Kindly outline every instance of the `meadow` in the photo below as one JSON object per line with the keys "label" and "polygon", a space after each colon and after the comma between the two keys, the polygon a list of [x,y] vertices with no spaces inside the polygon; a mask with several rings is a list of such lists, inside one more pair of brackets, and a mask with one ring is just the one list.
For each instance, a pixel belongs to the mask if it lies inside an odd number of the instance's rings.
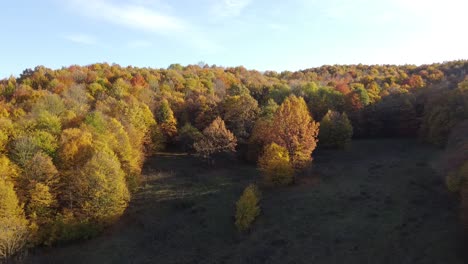
{"label": "meadow", "polygon": [[[465,263],[461,227],[459,223],[458,200],[444,187],[444,178],[435,171],[441,150],[430,146],[421,144],[412,139],[367,139],[353,141],[346,150],[316,150],[312,166],[296,177],[296,184],[272,189],[262,185],[261,175],[255,166],[234,158],[219,159],[210,164],[195,156],[182,153],[158,153],[147,160],[143,168],[143,181],[120,220],[96,238],[57,247],[32,249],[21,262],[28,263],[388,263]],[[262,190],[261,213],[248,232],[240,233],[234,226],[235,203],[245,186],[256,181]]]}

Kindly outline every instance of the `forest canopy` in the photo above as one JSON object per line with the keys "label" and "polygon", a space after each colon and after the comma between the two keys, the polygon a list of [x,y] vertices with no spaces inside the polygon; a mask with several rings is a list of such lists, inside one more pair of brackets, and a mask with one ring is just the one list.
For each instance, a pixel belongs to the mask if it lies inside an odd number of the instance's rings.
{"label": "forest canopy", "polygon": [[172,149],[196,153],[205,157],[221,153],[237,153],[238,157],[257,162],[260,156],[259,167],[273,184],[290,183],[294,180],[292,174],[311,164],[314,149],[322,146],[344,148],[352,138],[385,137],[415,137],[441,147],[445,146],[452,129],[468,118],[468,61],[454,61],[439,64],[417,66],[411,65],[330,65],[293,72],[261,72],[240,67],[225,67],[202,65],[173,65],[165,69],[126,67],[104,63],[81,66],[75,65],[54,70],[41,66],[26,70],[17,78],[11,76],[0,81],[0,220],[3,224],[0,230],[8,239],[0,241],[0,257],[13,254],[24,245],[48,245],[60,242],[91,237],[121,216],[139,185],[142,166],[146,157],[159,150]]}

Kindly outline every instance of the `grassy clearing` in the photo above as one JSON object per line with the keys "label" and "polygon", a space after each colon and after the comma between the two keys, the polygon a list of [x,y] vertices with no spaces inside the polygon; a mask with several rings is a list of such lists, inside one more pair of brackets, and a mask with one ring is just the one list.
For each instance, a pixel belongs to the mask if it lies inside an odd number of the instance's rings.
{"label": "grassy clearing", "polygon": [[296,186],[263,190],[262,213],[255,222],[251,232],[241,235],[234,226],[235,203],[246,185],[260,179],[256,167],[233,160],[224,160],[210,166],[191,156],[183,155],[160,154],[148,160],[144,169],[146,180],[120,222],[98,238],[64,247],[41,250],[31,254],[27,261],[31,263],[463,263],[460,233],[457,222],[457,205],[444,189],[443,180],[437,176],[432,165],[439,152],[430,147],[420,145],[410,140],[366,140],[353,142],[350,150],[338,151],[316,151],[313,167],[298,179]]}

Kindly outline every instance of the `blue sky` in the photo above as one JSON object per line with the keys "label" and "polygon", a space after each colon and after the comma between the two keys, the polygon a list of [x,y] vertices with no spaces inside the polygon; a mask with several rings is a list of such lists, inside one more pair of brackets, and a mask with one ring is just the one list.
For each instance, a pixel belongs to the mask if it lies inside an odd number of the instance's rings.
{"label": "blue sky", "polygon": [[55,69],[73,64],[85,65],[97,62],[117,63],[123,66],[132,66],[164,68],[172,63],[193,64],[203,61],[211,65],[234,66],[243,65],[249,69],[266,70],[295,70],[328,64],[421,64],[458,59],[468,59],[468,42],[466,14],[468,1],[464,0],[308,0],[290,0],[286,1],[266,0],[59,0],[4,0],[0,3],[2,38],[0,45],[0,78],[20,74],[24,69],[42,65]]}

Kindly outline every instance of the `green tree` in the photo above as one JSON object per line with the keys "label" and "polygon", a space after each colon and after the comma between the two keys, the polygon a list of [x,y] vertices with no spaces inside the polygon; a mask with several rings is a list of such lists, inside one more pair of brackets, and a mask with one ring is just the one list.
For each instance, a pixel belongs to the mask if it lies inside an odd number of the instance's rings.
{"label": "green tree", "polygon": [[452,129],[458,124],[468,118],[468,89],[463,86],[466,81],[460,84],[458,88],[450,91],[446,91],[439,94],[433,98],[427,104],[424,110],[424,113],[420,131],[422,138],[431,143],[440,146],[444,146]]}
{"label": "green tree", "polygon": [[224,113],[223,117],[225,121],[227,126],[234,134],[238,139],[247,140],[252,130],[255,122],[259,113],[258,103],[253,97],[248,94],[241,94],[243,95],[230,96],[226,98],[223,105]]}
{"label": "green tree", "polygon": [[193,150],[193,145],[196,141],[200,140],[203,136],[203,134],[189,123],[187,123],[179,130],[179,134],[177,138],[178,141],[184,151],[189,151]]}
{"label": "green tree", "polygon": [[343,94],[331,88],[327,87],[321,87],[315,90],[311,90],[308,94],[309,100],[309,108],[312,114],[315,119],[319,120],[326,114],[329,109],[336,111],[343,111],[344,109],[345,102]]}
{"label": "green tree", "polygon": [[61,132],[62,128],[62,124],[60,118],[46,111],[40,111],[35,115],[37,116],[33,117],[36,124],[36,129],[43,130],[48,132],[53,135],[59,135]]}
{"label": "green tree", "polygon": [[266,120],[272,120],[275,113],[279,106],[273,99],[269,99],[265,105],[261,108],[260,114],[260,118]]}
{"label": "green tree", "polygon": [[48,132],[39,130],[36,130],[31,134],[32,140],[37,147],[52,158],[56,157],[56,150],[57,152],[59,146],[58,142],[57,137],[53,135]]}
{"label": "green tree", "polygon": [[353,133],[353,129],[351,124],[346,114],[346,113],[341,114],[337,112],[329,110],[320,123],[319,142],[319,146],[327,147],[332,148],[343,148],[349,144]]}

